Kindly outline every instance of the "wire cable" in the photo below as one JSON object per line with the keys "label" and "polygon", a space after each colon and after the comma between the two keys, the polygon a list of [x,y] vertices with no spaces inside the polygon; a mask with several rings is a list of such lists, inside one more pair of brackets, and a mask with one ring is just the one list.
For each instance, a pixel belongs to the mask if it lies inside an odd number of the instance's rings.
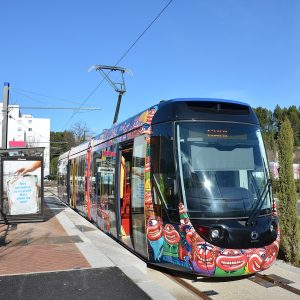
{"label": "wire cable", "polygon": [[47,105],[48,103],[45,102],[37,99],[34,97],[27,95],[26,94],[19,91],[15,89],[13,91],[18,94],[24,97],[28,98],[37,102],[41,104],[43,104]]}
{"label": "wire cable", "polygon": [[[174,0],[170,0],[161,10],[158,14],[149,24],[146,28],[136,39],[129,47],[124,53],[117,61],[114,66],[115,67],[125,58],[132,49],[138,42],[142,37],[158,19],[170,5]],[[67,121],[63,127],[63,131],[65,130],[67,126],[73,118],[77,113],[78,111],[89,99],[96,91],[99,87],[105,80],[105,78],[103,78],[100,82],[90,93],[86,98],[81,104],[78,109],[78,110],[74,110],[74,111],[71,116]],[[110,70],[107,74],[107,76],[108,76],[111,71]]]}
{"label": "wire cable", "polygon": [[116,67],[119,64],[137,43],[142,37],[150,28],[157,20],[169,6],[173,1],[174,0],[170,0],[165,6],[146,28],[138,37],[132,44],[118,60],[115,65]]}
{"label": "wire cable", "polygon": [[22,96],[23,95],[34,100],[36,100],[36,99],[25,94],[31,94],[54,100],[58,100],[63,102],[76,104],[80,104],[81,103],[77,101],[73,101],[67,100],[66,99],[54,96],[51,96],[35,92],[26,90],[19,88],[13,87],[12,90],[21,94],[20,92],[22,92]]}

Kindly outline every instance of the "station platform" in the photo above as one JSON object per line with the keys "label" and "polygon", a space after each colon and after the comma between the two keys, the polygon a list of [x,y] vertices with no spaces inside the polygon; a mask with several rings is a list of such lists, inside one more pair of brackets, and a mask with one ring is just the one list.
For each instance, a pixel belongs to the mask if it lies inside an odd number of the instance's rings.
{"label": "station platform", "polygon": [[13,224],[8,225],[0,224],[0,299],[112,299],[176,299],[147,275],[147,268],[146,264],[115,241],[107,236],[92,224],[65,205],[56,197],[54,188],[46,188],[45,193],[44,222]]}

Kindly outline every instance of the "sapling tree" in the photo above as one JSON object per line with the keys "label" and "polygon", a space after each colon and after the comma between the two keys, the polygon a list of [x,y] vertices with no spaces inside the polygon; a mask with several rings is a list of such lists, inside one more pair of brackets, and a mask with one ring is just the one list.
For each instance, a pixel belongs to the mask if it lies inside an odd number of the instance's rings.
{"label": "sapling tree", "polygon": [[287,118],[281,123],[278,139],[278,144],[279,172],[278,193],[279,205],[278,205],[281,234],[280,254],[283,259],[296,265],[298,265],[300,260],[300,226],[297,214],[297,198],[295,182],[293,175],[293,131],[289,120]]}

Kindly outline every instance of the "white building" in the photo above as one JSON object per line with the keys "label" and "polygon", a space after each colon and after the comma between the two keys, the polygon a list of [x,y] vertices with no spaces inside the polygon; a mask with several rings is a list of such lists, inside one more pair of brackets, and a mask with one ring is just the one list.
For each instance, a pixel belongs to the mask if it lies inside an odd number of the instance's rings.
{"label": "white building", "polygon": [[[35,118],[31,115],[27,114],[21,114],[20,107],[19,105],[9,105],[8,123],[7,148],[38,147],[45,147],[44,156],[44,177],[50,173],[50,119],[42,118]],[[0,145],[2,140],[2,121],[3,117],[0,112]],[[2,111],[3,103],[0,103],[0,111]]]}

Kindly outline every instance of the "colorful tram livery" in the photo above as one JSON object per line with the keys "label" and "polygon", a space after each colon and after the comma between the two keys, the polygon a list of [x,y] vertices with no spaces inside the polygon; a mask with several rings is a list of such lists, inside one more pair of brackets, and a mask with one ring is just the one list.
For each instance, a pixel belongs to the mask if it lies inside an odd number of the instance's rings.
{"label": "colorful tram livery", "polygon": [[257,272],[268,268],[275,261],[279,248],[279,228],[276,207],[272,194],[267,160],[258,120],[250,106],[244,103],[217,99],[175,99],[164,101],[104,132],[90,141],[79,146],[60,156],[58,169],[59,177],[58,192],[62,200],[92,221],[102,230],[115,238],[151,263],[172,269],[195,273],[202,276],[239,276]]}

